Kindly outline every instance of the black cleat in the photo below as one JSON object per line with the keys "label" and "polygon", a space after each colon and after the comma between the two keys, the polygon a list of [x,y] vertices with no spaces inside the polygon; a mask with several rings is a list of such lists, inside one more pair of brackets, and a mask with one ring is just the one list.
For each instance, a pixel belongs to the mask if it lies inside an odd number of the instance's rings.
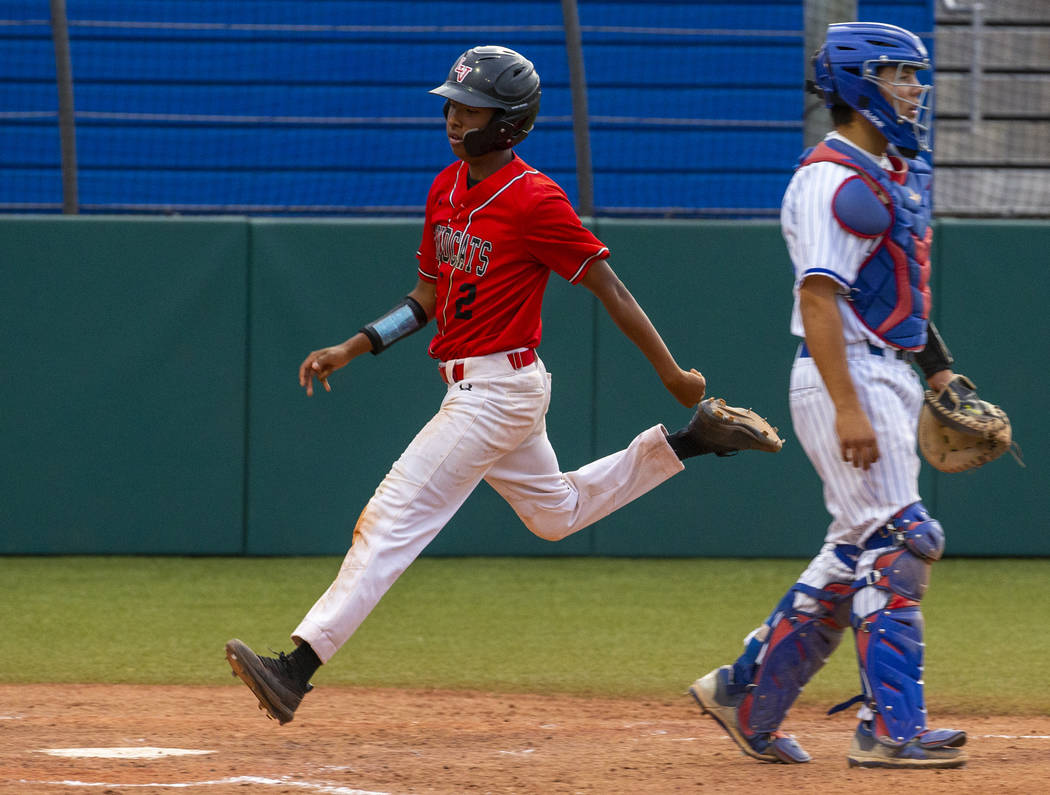
{"label": "black cleat", "polygon": [[301,683],[291,672],[287,657],[282,651],[277,658],[259,656],[239,639],[231,639],[225,646],[227,660],[233,670],[233,675],[239,678],[248,686],[259,701],[259,708],[266,711],[269,717],[276,720],[282,725],[293,720],[294,713],[306,693],[313,689],[312,685]]}

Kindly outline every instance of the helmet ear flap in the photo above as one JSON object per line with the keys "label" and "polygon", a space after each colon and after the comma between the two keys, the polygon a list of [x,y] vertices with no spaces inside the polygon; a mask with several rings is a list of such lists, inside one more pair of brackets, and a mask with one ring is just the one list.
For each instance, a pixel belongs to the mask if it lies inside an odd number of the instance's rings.
{"label": "helmet ear flap", "polygon": [[475,129],[466,132],[463,137],[463,146],[468,156],[477,157],[491,151],[486,145],[484,131]]}
{"label": "helmet ear flap", "polygon": [[[465,133],[463,140],[464,148],[468,155],[475,157],[492,151],[510,148],[515,143],[513,131],[505,118],[506,114],[502,109],[497,109],[489,123],[483,129],[471,130]],[[521,135],[522,140],[525,135]]]}

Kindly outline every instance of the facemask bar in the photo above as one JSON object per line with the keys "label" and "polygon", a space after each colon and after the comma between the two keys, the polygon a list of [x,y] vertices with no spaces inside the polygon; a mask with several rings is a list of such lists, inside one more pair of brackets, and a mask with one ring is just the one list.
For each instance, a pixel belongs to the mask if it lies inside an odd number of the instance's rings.
{"label": "facemask bar", "polygon": [[[912,61],[887,61],[879,59],[873,59],[864,62],[862,66],[864,79],[886,89],[893,99],[888,103],[895,115],[897,124],[910,124],[921,149],[928,149],[928,138],[931,94],[933,86],[920,83],[916,84],[907,78],[909,69],[917,72],[929,69],[929,63]],[[877,70],[887,65],[895,65],[896,69],[892,81],[878,76]],[[916,88],[920,89],[914,100],[909,96]],[[915,117],[909,116],[907,110],[915,109]]]}

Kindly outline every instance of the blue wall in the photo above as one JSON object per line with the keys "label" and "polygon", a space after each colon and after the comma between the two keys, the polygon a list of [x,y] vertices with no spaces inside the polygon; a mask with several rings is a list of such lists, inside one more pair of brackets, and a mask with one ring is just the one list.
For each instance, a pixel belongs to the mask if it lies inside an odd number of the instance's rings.
{"label": "blue wall", "polygon": [[[83,212],[202,212],[332,214],[420,212],[432,175],[451,159],[441,126],[441,99],[428,95],[461,51],[475,44],[501,43],[520,50],[535,62],[545,87],[537,133],[518,148],[521,156],[559,181],[575,202],[577,193],[568,72],[560,1],[357,2],[353,0],[68,0],[77,128],[80,200]],[[761,0],[626,2],[579,2],[589,94],[596,203],[599,214],[764,216],[773,215],[802,141],[803,24],[801,0]],[[54,57],[47,0],[0,2],[0,176],[0,211],[53,211],[62,207]],[[860,15],[932,32],[932,0],[860,2]]]}

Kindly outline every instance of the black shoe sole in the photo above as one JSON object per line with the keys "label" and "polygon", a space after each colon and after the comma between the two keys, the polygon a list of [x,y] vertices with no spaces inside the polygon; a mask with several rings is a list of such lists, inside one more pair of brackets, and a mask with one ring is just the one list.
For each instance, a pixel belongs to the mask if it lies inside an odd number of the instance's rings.
{"label": "black shoe sole", "polygon": [[708,398],[700,403],[698,411],[701,421],[708,431],[704,435],[716,449],[716,454],[725,455],[743,450],[752,449],[775,453],[782,449],[784,442],[779,436],[776,428],[772,426],[763,418],[751,410],[727,405],[725,400],[720,398]]}
{"label": "black shoe sole", "polygon": [[266,673],[257,655],[245,644],[236,638],[225,644],[226,658],[232,669],[233,675],[246,684],[258,700],[260,709],[265,711],[268,716],[283,725],[293,720],[295,708],[288,708],[279,695],[265,681]]}

